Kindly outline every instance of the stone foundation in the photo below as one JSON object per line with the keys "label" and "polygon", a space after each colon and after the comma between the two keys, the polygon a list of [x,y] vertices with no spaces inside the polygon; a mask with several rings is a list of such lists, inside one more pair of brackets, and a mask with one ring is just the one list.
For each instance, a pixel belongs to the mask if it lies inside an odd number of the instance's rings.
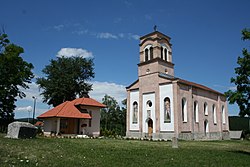
{"label": "stone foundation", "polygon": [[[178,135],[178,139],[185,140],[228,140],[230,139],[229,134],[229,132],[222,132],[224,133],[218,132],[211,132],[206,134],[202,133],[181,133]],[[173,137],[175,137],[175,133],[174,132],[170,132],[166,133],[164,132],[160,132],[162,133],[153,133],[152,135],[152,139],[155,140],[162,140],[160,139],[168,140],[172,140]],[[150,138],[147,133],[137,132],[136,132],[131,131],[126,133],[126,137],[131,138],[139,138],[137,139],[144,138]]]}

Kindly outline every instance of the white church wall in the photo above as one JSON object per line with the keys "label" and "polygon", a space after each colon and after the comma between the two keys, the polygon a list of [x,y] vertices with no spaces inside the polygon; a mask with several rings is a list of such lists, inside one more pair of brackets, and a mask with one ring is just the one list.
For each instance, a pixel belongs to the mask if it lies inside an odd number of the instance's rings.
{"label": "white church wall", "polygon": [[[143,133],[148,133],[148,121],[147,123],[149,116],[152,119],[153,123],[153,133],[157,132],[156,131],[156,125],[155,121],[156,123],[155,114],[155,93],[150,93],[148,94],[143,94],[143,98],[142,103],[143,106],[142,119]],[[147,102],[150,101],[152,102],[152,106],[150,107],[147,106]],[[151,111],[150,112],[150,113],[147,112]]]}
{"label": "white church wall", "polygon": [[[173,96],[173,85],[171,84],[167,84],[169,85],[160,85],[159,89],[160,93],[160,131],[174,131],[174,113]],[[170,115],[171,121],[167,123],[164,123],[164,100],[167,96],[170,100]]]}
{"label": "white church wall", "polygon": [[[133,90],[135,91],[131,91],[130,94],[130,119],[129,117],[130,121],[129,120],[130,124],[130,130],[139,130],[139,125],[140,119],[139,114],[140,110],[139,112],[140,107],[139,106],[140,106],[139,99],[139,90]],[[138,113],[137,112],[138,116],[137,117],[138,119],[136,124],[134,123],[133,122],[133,103],[136,102],[137,102],[138,106]]]}

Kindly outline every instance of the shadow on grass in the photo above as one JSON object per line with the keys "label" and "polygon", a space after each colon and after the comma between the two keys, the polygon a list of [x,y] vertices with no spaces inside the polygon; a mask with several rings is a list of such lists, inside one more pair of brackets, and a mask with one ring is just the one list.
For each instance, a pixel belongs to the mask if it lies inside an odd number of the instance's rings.
{"label": "shadow on grass", "polygon": [[246,155],[250,155],[250,152],[239,150],[235,150],[237,151],[229,151],[229,152],[242,154]]}

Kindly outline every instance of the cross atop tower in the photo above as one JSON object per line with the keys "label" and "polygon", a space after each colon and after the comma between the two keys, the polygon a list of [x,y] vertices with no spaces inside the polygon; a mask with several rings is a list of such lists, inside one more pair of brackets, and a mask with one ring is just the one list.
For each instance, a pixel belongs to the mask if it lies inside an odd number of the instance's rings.
{"label": "cross atop tower", "polygon": [[158,26],[154,25],[154,31],[157,31],[157,27]]}

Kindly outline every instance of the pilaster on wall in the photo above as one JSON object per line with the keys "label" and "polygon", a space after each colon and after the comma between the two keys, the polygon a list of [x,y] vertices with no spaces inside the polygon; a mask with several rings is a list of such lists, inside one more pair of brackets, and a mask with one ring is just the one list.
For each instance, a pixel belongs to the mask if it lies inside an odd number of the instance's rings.
{"label": "pilaster on wall", "polygon": [[[156,123],[155,121],[156,125],[155,123],[156,127],[156,133],[160,133],[160,100],[159,102],[160,97],[159,90],[159,85],[156,89],[155,94],[155,119]],[[157,83],[159,83],[159,79],[158,77]]]}
{"label": "pilaster on wall", "polygon": [[130,129],[129,125],[130,127],[130,91],[127,91],[127,114],[126,112],[127,119],[125,120],[127,120],[126,124],[127,122],[126,126],[127,130],[126,129],[127,133]]}
{"label": "pilaster on wall", "polygon": [[187,100],[189,101],[188,104],[188,111],[187,109],[189,120],[188,120],[190,127],[189,125],[190,129],[190,130],[193,134],[194,130],[194,119],[193,104],[193,98],[192,89],[193,89],[191,85],[189,88],[189,95]]}
{"label": "pilaster on wall", "polygon": [[175,118],[174,116],[175,122],[174,126],[175,132],[175,137],[177,137],[178,139],[179,129],[179,121],[180,117],[178,113],[179,113],[179,109],[180,109],[178,104],[179,94],[179,87],[177,83],[177,81],[173,81],[172,84],[173,82],[173,94],[176,96],[173,96],[174,112]]}
{"label": "pilaster on wall", "polygon": [[222,108],[221,110],[222,107],[221,102],[221,98],[218,94],[217,104],[216,108],[217,112],[216,111],[217,116],[216,114],[217,118],[217,125],[219,126],[218,129],[219,131],[220,129],[221,133],[223,133],[223,129],[222,116]]}

